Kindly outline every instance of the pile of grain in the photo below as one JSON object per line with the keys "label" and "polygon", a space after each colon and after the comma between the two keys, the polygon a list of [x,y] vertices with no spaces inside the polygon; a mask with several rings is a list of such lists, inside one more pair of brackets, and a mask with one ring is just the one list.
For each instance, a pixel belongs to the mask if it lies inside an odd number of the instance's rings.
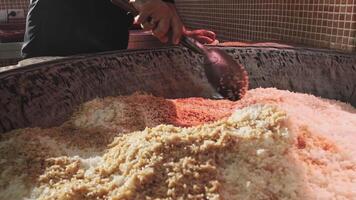
{"label": "pile of grain", "polygon": [[199,98],[168,100],[147,95],[135,95],[124,97],[112,97],[94,100],[83,105],[71,120],[59,127],[48,129],[26,129],[14,131],[0,137],[0,199],[21,199],[25,197],[32,199],[152,199],[160,198],[185,199],[356,199],[356,110],[348,105],[307,95],[272,89],[257,89],[250,91],[244,99],[238,102],[208,100]]}

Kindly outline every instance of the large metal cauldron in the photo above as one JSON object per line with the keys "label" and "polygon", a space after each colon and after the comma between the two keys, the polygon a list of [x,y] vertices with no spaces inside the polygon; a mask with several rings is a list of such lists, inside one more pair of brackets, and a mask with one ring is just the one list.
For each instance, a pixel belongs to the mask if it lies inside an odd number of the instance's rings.
{"label": "large metal cauldron", "polygon": [[[183,48],[171,47],[153,50],[121,51],[67,58],[25,66],[0,72],[0,134],[17,128],[32,127],[36,126],[47,127],[61,124],[67,119],[78,105],[93,98],[100,97],[132,94],[136,91],[143,91],[168,98],[177,98],[198,96],[210,98],[214,97],[216,93],[208,84],[202,69],[199,65],[201,58],[197,55]],[[286,49],[267,47],[217,47],[225,50],[246,67],[250,77],[250,88],[263,87],[271,87],[312,94],[326,98],[336,99],[356,106],[356,55],[321,50],[294,48]]]}

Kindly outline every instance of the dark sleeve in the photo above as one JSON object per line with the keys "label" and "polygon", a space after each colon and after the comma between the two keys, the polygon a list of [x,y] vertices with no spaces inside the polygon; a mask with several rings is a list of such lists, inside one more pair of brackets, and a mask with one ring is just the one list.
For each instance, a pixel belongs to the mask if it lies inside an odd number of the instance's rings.
{"label": "dark sleeve", "polygon": [[175,3],[175,0],[163,0],[164,2]]}

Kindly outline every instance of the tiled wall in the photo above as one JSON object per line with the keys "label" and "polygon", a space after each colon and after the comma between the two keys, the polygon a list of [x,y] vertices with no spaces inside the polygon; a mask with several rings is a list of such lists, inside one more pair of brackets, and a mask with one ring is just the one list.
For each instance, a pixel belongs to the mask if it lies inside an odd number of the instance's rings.
{"label": "tiled wall", "polygon": [[328,48],[350,51],[356,51],[356,0],[176,0],[178,10],[186,26],[193,28],[204,28],[214,30],[218,35],[218,39],[225,41],[278,41],[284,43],[300,44],[304,46]]}
{"label": "tiled wall", "polygon": [[3,9],[10,9],[14,8],[21,9],[26,9],[27,11],[29,3],[31,1],[27,0],[0,0],[0,10]]}

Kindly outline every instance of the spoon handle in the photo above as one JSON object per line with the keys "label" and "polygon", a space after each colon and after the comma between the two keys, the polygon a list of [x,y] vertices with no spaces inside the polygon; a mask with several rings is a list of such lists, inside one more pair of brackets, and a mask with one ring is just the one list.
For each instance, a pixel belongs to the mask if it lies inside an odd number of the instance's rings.
{"label": "spoon handle", "polygon": [[182,35],[181,40],[181,44],[187,48],[193,51],[194,52],[199,53],[197,54],[207,55],[207,51],[208,51],[206,47],[202,44],[196,40],[188,36],[184,35]]}
{"label": "spoon handle", "polygon": [[115,5],[128,12],[129,12],[134,16],[135,16],[139,15],[139,11],[135,8],[133,4],[132,4],[127,0],[111,0],[111,2]]}

